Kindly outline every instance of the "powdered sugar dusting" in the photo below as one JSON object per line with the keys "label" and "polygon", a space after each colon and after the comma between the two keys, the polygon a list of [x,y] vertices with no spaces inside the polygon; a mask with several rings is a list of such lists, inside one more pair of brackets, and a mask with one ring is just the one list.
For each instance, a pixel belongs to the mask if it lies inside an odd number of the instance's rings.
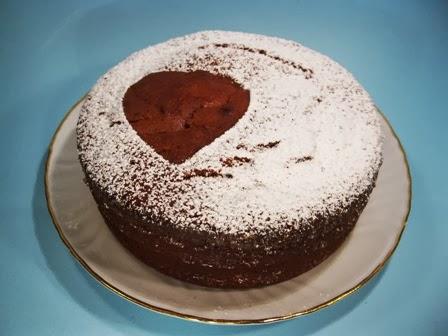
{"label": "powdered sugar dusting", "polygon": [[[161,216],[181,227],[193,227],[200,230],[247,234],[268,232],[306,225],[318,215],[333,213],[347,206],[370,187],[381,163],[382,138],[379,120],[375,107],[367,93],[345,69],[327,57],[293,42],[259,35],[229,32],[208,31],[170,40],[135,53],[113,68],[101,78],[90,92],[81,112],[77,128],[80,159],[89,177],[118,202],[138,210],[144,216]],[[250,92],[250,104],[248,110],[235,126],[180,165],[171,164],[160,156],[138,136],[124,115],[122,99],[128,87],[149,73],[163,70],[191,71],[202,70],[230,76]],[[191,172],[202,170],[220,172],[215,176],[192,176]]]}

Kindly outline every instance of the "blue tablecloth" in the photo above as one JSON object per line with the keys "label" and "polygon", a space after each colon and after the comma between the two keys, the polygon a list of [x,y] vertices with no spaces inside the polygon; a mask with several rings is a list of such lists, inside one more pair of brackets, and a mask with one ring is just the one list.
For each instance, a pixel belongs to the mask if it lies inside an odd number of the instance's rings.
{"label": "blue tablecloth", "polygon": [[[448,70],[448,1],[442,1],[194,1],[90,1],[2,1],[0,5],[0,87],[0,219],[0,335],[345,335],[448,335],[448,266],[447,180]],[[102,73],[133,51],[168,38],[206,29],[233,30],[273,35],[295,40],[328,55],[349,69],[365,87],[396,129],[409,156],[414,186],[413,206],[407,230],[392,260],[380,275],[354,295],[324,310],[286,322],[269,325],[241,327],[209,326],[159,315],[128,302],[105,289],[89,276],[70,255],[58,237],[47,212],[43,186],[43,177],[47,146],[57,125],[70,106],[88,90]]]}

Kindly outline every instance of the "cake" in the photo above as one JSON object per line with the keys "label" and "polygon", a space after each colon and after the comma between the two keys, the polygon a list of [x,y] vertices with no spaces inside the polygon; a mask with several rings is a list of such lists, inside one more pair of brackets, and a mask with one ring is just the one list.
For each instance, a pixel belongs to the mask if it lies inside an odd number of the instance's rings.
{"label": "cake", "polygon": [[379,118],[374,104],[368,94],[347,70],[327,57],[295,42],[254,34],[218,31],[207,31],[172,39],[134,53],[103,75],[89,92],[82,107],[77,126],[77,142],[79,158],[87,183],[105,221],[118,241],[138,259],[166,275],[202,286],[226,288],[248,288],[268,285],[291,279],[315,267],[340,247],[355,225],[369,198],[382,162],[382,136]]}

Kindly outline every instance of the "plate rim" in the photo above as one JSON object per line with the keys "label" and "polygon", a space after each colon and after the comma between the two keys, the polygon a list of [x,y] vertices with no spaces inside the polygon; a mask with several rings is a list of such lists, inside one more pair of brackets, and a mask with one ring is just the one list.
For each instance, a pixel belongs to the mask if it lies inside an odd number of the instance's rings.
{"label": "plate rim", "polygon": [[149,310],[157,312],[167,316],[177,317],[185,320],[205,323],[209,324],[230,325],[239,325],[262,324],[277,322],[287,320],[312,313],[327,307],[336,303],[359,290],[372,279],[382,270],[396,250],[400,242],[408,222],[412,206],[412,179],[409,162],[404,147],[390,122],[380,109],[375,105],[377,110],[385,121],[397,141],[405,162],[407,178],[409,182],[408,189],[408,198],[407,211],[401,222],[401,228],[392,248],[388,252],[382,261],[366,276],[356,285],[340,294],[328,300],[313,307],[284,315],[257,319],[243,319],[239,320],[229,319],[216,319],[187,314],[150,304],[130,295],[107,281],[88,265],[76,251],[64,234],[62,228],[57,219],[53,208],[50,201],[49,180],[49,168],[53,153],[53,147],[57,137],[63,125],[68,117],[81,102],[87,97],[88,93],[86,93],[73,104],[68,110],[58,125],[52,137],[47,150],[47,156],[45,166],[44,182],[45,190],[45,197],[49,213],[54,226],[60,238],[70,253],[89,274],[102,285],[114,293],[131,302]]}

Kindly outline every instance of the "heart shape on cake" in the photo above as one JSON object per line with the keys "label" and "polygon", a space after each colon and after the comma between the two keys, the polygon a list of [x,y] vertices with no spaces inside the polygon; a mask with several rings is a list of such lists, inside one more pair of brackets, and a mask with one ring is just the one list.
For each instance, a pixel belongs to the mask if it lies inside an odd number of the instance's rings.
{"label": "heart shape on cake", "polygon": [[185,72],[169,71],[163,71],[149,74],[128,88],[123,99],[123,108],[127,119],[138,135],[160,155],[171,163],[179,164],[191,157],[204,146],[208,145],[235,125],[247,110],[250,100],[250,92],[242,87],[231,78],[202,71]]}

